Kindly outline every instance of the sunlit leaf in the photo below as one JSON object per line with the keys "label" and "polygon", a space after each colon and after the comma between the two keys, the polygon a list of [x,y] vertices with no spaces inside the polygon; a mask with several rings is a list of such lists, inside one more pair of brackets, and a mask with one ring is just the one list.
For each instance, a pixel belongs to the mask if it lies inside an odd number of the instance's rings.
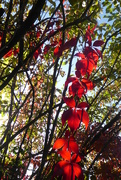
{"label": "sunlit leaf", "polygon": [[82,53],[76,53],[75,56],[82,58],[80,59],[85,59],[85,55]]}
{"label": "sunlit leaf", "polygon": [[64,102],[70,107],[75,107],[75,99],[74,101],[73,97],[63,97]]}
{"label": "sunlit leaf", "polygon": [[70,161],[71,157],[71,153],[69,151],[65,150],[66,151],[62,150],[57,152],[59,153],[57,154],[60,154],[63,159],[66,160]]}
{"label": "sunlit leaf", "polygon": [[[84,179],[81,167],[76,163],[81,161],[79,160],[81,160],[79,156],[75,155],[73,155],[72,157],[72,161],[71,159],[66,161],[65,160],[63,161],[59,161],[55,166],[53,175],[52,179],[57,176],[58,176],[62,175],[64,180],[75,180],[75,178],[76,176],[78,180],[82,180]],[[66,153],[68,158],[69,157],[69,153],[65,152],[60,152],[61,155],[65,158],[66,158]]]}

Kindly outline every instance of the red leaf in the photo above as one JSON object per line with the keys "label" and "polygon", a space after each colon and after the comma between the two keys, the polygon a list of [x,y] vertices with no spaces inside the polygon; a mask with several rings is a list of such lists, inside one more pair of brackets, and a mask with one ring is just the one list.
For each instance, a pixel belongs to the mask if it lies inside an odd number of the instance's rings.
{"label": "red leaf", "polygon": [[68,126],[70,127],[71,131],[74,131],[75,130],[79,127],[81,119],[80,118],[76,110],[74,109],[75,110],[71,110],[71,114],[68,119]]}
{"label": "red leaf", "polygon": [[74,180],[74,176],[73,179],[72,179],[72,175],[73,177],[74,175],[72,168],[71,163],[70,163],[67,161],[61,161],[57,163],[54,169],[54,174],[52,178],[52,179],[57,176],[61,176],[62,175],[63,176],[63,180],[69,180]]}
{"label": "red leaf", "polygon": [[85,35],[86,41],[89,45],[90,47],[92,43],[92,41],[91,36],[89,32],[87,31]]}
{"label": "red leaf", "polygon": [[81,161],[81,159],[79,155],[75,154],[74,153],[71,159],[71,162],[77,163]]}
{"label": "red leaf", "polygon": [[65,87],[67,87],[69,83],[74,81],[78,79],[75,77],[70,77],[66,80],[65,85]]}
{"label": "red leaf", "polygon": [[73,96],[75,96],[75,94],[78,94],[78,90],[82,87],[81,86],[78,80],[77,80],[73,82],[71,86],[70,84],[69,90],[69,94]]}
{"label": "red leaf", "polygon": [[58,176],[62,175],[63,171],[63,166],[64,166],[68,163],[65,161],[59,161],[55,166],[53,175],[52,179],[57,176]]}
{"label": "red leaf", "polygon": [[62,150],[67,150],[71,152],[73,152],[77,154],[79,153],[78,145],[73,137],[69,137],[71,138],[66,139],[66,142],[63,147]]}
{"label": "red leaf", "polygon": [[101,40],[96,40],[93,44],[93,46],[100,46],[104,44],[105,43]]}
{"label": "red leaf", "polygon": [[73,79],[73,82],[72,83],[69,87],[69,93],[71,96],[75,96],[77,94],[80,99],[84,93],[85,94],[87,90],[86,84],[82,82],[78,82],[80,81],[76,78],[75,77],[76,80]]}
{"label": "red leaf", "polygon": [[74,175],[76,176],[78,180],[84,180],[83,173],[81,168],[78,164],[74,163],[73,166]]}
{"label": "red leaf", "polygon": [[61,161],[57,163],[54,169],[54,174],[52,178],[52,179],[57,176],[61,176],[61,175],[63,176],[63,180],[75,180],[75,176],[79,179],[77,180],[82,180],[84,179],[81,167],[77,164],[76,163],[72,163],[67,161]]}
{"label": "red leaf", "polygon": [[[88,70],[87,65],[88,67],[87,63],[88,65],[87,60],[79,60],[78,62],[77,60],[76,67],[77,70],[76,74],[78,78],[81,73],[81,76],[87,75],[86,74]],[[79,72],[80,72],[80,73],[79,74]]]}
{"label": "red leaf", "polygon": [[59,46],[57,46],[54,50],[54,56],[60,57],[62,55],[62,51],[61,51]]}
{"label": "red leaf", "polygon": [[90,59],[89,60],[85,59],[82,60],[78,61],[77,60],[76,67],[77,71],[81,71],[80,72],[82,76],[86,75],[87,72],[89,75],[92,73],[92,72],[95,65],[94,61]]}
{"label": "red leaf", "polygon": [[62,39],[59,40],[59,45],[62,45]]}
{"label": "red leaf", "polygon": [[74,55],[82,58],[80,59],[85,59],[85,55],[82,53],[77,53]]}
{"label": "red leaf", "polygon": [[95,48],[94,48],[98,54],[101,58],[102,60],[103,56],[102,58],[102,53],[99,49]]}
{"label": "red leaf", "polygon": [[37,38],[41,37],[40,36],[40,32],[37,32],[36,35]]}
{"label": "red leaf", "polygon": [[[81,72],[77,70],[76,72],[75,70],[76,77],[80,78],[82,74],[81,73]],[[86,74],[85,72],[84,76]]]}
{"label": "red leaf", "polygon": [[68,110],[63,112],[61,120],[62,120],[62,125],[64,125],[66,121],[67,119],[68,121],[68,117],[69,119],[72,113],[71,109]]}
{"label": "red leaf", "polygon": [[87,67],[87,60],[85,59],[83,60],[81,60],[77,61],[76,66],[77,71],[78,70],[82,69],[86,69]]}
{"label": "red leaf", "polygon": [[62,49],[65,50],[70,48],[76,45],[77,41],[77,38],[72,38],[72,39],[68,41],[64,44]]}
{"label": "red leaf", "polygon": [[54,53],[55,56],[60,57],[61,56],[63,51],[72,47],[76,45],[77,41],[77,39],[76,38],[72,38],[72,39],[68,41],[63,45],[61,43],[63,42],[61,41],[60,39],[59,44],[61,44],[59,48],[59,46],[58,46],[55,48]]}
{"label": "red leaf", "polygon": [[53,149],[59,149],[63,147],[66,141],[65,139],[61,138],[60,138],[56,140],[53,146]]}
{"label": "red leaf", "polygon": [[76,143],[74,138],[72,136],[68,138],[60,138],[56,140],[53,146],[53,149],[57,149],[57,150],[62,148],[62,150],[67,151],[68,150],[70,152],[79,153],[79,151],[77,143]]}
{"label": "red leaf", "polygon": [[91,33],[89,34],[94,34],[94,33],[95,28],[96,30],[97,24],[91,29],[90,30],[90,25],[88,25],[88,31]]}
{"label": "red leaf", "polygon": [[37,59],[39,54],[38,51],[39,50],[36,50],[33,55],[34,58]]}
{"label": "red leaf", "polygon": [[86,129],[87,129],[89,122],[89,117],[88,113],[84,110],[78,110],[78,113],[80,117],[82,123],[83,122],[85,125]]}
{"label": "red leaf", "polygon": [[58,56],[59,50],[59,46],[57,46],[54,50],[54,56]]}
{"label": "red leaf", "polygon": [[92,90],[94,87],[93,81],[92,83],[90,80],[82,78],[84,79],[80,80],[86,85],[87,89],[88,90]]}
{"label": "red leaf", "polygon": [[86,102],[83,102],[79,103],[77,107],[80,108],[85,108],[89,107],[88,103]]}
{"label": "red leaf", "polygon": [[84,53],[88,60],[92,59],[95,63],[96,62],[98,61],[98,53],[97,55],[96,51],[94,51],[91,47],[87,47],[84,49]]}
{"label": "red leaf", "polygon": [[68,165],[63,168],[64,172],[63,176],[63,180],[75,180],[75,175],[74,174],[72,165],[69,163],[68,164]]}
{"label": "red leaf", "polygon": [[78,90],[77,94],[80,99],[84,93],[85,94],[87,91],[85,87],[81,86],[80,87]]}
{"label": "red leaf", "polygon": [[60,150],[62,151],[58,151],[58,155],[59,153],[63,159],[66,160],[70,161],[71,157],[71,153],[68,151]]}
{"label": "red leaf", "polygon": [[74,100],[73,97],[63,97],[64,102],[70,107],[75,107],[75,105],[76,105]]}
{"label": "red leaf", "polygon": [[79,151],[77,143],[74,141],[69,141],[69,148],[68,149],[70,152],[79,153]]}

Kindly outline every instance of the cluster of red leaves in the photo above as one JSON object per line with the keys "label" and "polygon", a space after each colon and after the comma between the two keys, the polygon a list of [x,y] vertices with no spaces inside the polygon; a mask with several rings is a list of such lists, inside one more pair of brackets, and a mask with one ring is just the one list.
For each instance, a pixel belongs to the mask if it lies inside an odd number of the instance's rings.
{"label": "cluster of red leaves", "polygon": [[[107,157],[111,159],[117,158],[116,159],[121,162],[121,137],[119,136],[115,136],[117,137],[113,137],[110,143],[105,147],[105,152],[104,150],[100,156],[100,159],[104,158],[107,159]],[[99,140],[94,143],[93,148],[96,152],[100,152],[104,145],[105,144],[107,143],[110,138],[111,134],[110,136],[110,129],[108,130],[104,133],[102,133],[99,139]],[[108,156],[107,154],[108,152]]]}
{"label": "cluster of red leaves", "polygon": [[68,41],[63,45],[62,44],[62,43],[58,45],[57,46],[54,50],[54,55],[58,57],[60,57],[61,56],[63,51],[68,49],[76,45],[77,41],[77,38],[72,38],[72,39]]}
{"label": "cluster of red leaves", "polygon": [[54,176],[57,176],[62,175],[64,180],[68,180],[66,179],[71,180],[71,179],[73,180],[75,179],[75,175],[78,179],[83,179],[82,169],[81,168],[77,163],[81,161],[81,157],[80,159],[79,155],[75,154],[71,155],[70,151],[66,151],[60,150],[62,151],[58,151],[58,155],[59,153],[64,160],[60,161],[55,165],[54,172]]}
{"label": "cluster of red leaves", "polygon": [[[59,40],[59,43],[57,39],[56,40],[52,38],[51,39],[49,42],[49,44],[44,45],[46,46],[42,45],[34,52],[33,57],[35,61],[39,56],[42,60],[43,59],[43,55],[44,55],[48,54],[50,50],[57,48],[55,47],[60,47],[61,43],[62,45],[62,40]],[[32,36],[36,35],[36,39],[38,39],[38,40],[45,36],[48,37],[49,40],[49,37],[53,35],[54,31],[54,27],[52,26],[57,26],[57,28],[59,23],[60,25],[60,21],[58,20],[52,20],[51,23],[50,21],[46,27],[46,30],[43,31],[43,27],[42,29],[39,27],[37,28],[35,33],[30,32],[26,34],[29,36],[31,35]],[[34,42],[30,42],[30,48],[34,48],[36,45],[36,43]]]}
{"label": "cluster of red leaves", "polygon": [[83,179],[83,175],[81,167],[77,164],[77,163],[81,161],[81,157],[79,155],[79,150],[78,145],[75,140],[73,136],[74,135],[70,135],[70,132],[67,130],[65,134],[65,138],[60,138],[56,140],[54,144],[53,149],[58,150],[58,152],[57,152],[63,159],[63,160],[58,162],[55,166],[53,175],[52,179],[56,176],[63,176],[63,179],[65,180],[69,179],[67,180],[75,179],[75,175],[78,179]]}
{"label": "cluster of red leaves", "polygon": [[108,161],[103,161],[103,160],[99,162],[98,167],[93,168],[95,169],[95,174],[97,178],[97,179],[102,180],[108,180],[106,179],[111,180],[120,180],[121,178],[121,170],[120,166],[121,168],[121,163],[119,162],[117,167],[116,163],[117,164],[116,160],[117,161],[116,159],[114,163],[110,158]]}
{"label": "cluster of red leaves", "polygon": [[63,115],[62,116],[62,125],[64,125],[67,119],[68,121],[68,125],[70,128],[72,132],[78,128],[80,124],[80,122],[83,122],[85,125],[87,129],[87,127],[89,122],[89,118],[88,113],[83,109],[89,106],[88,105],[86,102],[83,102],[79,103],[76,107],[76,104],[74,100],[74,99],[66,97],[63,98],[66,104],[70,107],[69,110],[64,111]]}
{"label": "cluster of red leaves", "polygon": [[[69,109],[63,112],[62,117],[62,125],[64,126],[67,120],[68,122],[68,126],[70,130],[67,130],[64,138],[60,138],[56,140],[53,146],[53,149],[58,151],[57,152],[63,159],[64,160],[58,162],[55,166],[53,175],[52,179],[57,176],[62,176],[64,180],[70,180],[75,179],[75,177],[80,180],[84,179],[83,175],[82,170],[78,163],[82,160],[81,159],[79,155],[79,150],[78,145],[74,138],[74,131],[76,131],[79,127],[81,122],[85,124],[86,129],[87,129],[89,122],[89,116],[85,109],[89,107],[88,103],[86,102],[81,102],[80,104],[79,100],[82,96],[86,94],[88,90],[92,90],[94,88],[94,84],[89,80],[89,77],[92,72],[94,68],[96,68],[99,57],[102,57],[101,52],[100,50],[95,47],[100,46],[104,43],[102,40],[98,40],[94,42],[92,47],[92,43],[91,34],[93,34],[95,27],[91,30],[89,26],[88,28],[85,35],[85,49],[84,47],[83,53],[78,53],[74,54],[80,58],[77,62],[76,65],[76,73],[75,71],[76,76],[74,77],[70,77],[66,80],[65,85],[65,87],[68,87],[69,92],[69,96],[67,97],[63,97],[63,99],[66,104],[69,108]],[[54,55],[58,57],[62,55],[63,51],[70,48],[75,46],[77,44],[77,40],[76,38],[72,38],[72,39],[68,41],[63,45],[58,45],[54,50]]]}
{"label": "cluster of red leaves", "polygon": [[101,51],[96,47],[100,47],[104,42],[101,40],[96,40],[93,44],[92,46],[92,41],[90,33],[93,33],[93,31],[90,31],[89,26],[88,29],[86,32],[85,37],[86,41],[86,45],[83,51],[83,53],[78,53],[74,55],[77,56],[81,59],[78,62],[77,60],[76,67],[76,71],[75,73],[78,78],[85,76],[87,73],[88,77],[89,77],[93,70],[94,68],[95,70],[97,66],[97,62],[100,56],[102,59],[102,56]]}
{"label": "cluster of red leaves", "polygon": [[[109,179],[112,180],[117,179],[121,179],[121,138],[119,135],[115,136],[112,134],[112,130],[115,129],[115,125],[104,131],[106,132],[101,133],[99,139],[87,148],[87,146],[79,146],[79,152],[83,152],[87,155],[90,151],[90,156],[91,156],[93,160],[99,152],[100,153],[100,157],[99,155],[98,160],[93,167],[94,172],[93,172],[95,177],[100,180],[105,180]],[[89,136],[93,137],[92,135],[96,128],[97,130],[100,125],[102,124],[98,122],[97,122],[90,124],[90,125],[85,133],[80,130],[76,133],[76,139],[78,143],[79,144],[83,143]],[[103,152],[102,150],[103,148]],[[89,144],[89,141],[88,142]]]}

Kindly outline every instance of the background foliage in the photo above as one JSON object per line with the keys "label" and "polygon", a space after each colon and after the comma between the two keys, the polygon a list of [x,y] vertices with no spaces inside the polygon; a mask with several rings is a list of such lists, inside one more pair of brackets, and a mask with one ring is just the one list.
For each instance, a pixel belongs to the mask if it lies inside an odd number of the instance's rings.
{"label": "background foliage", "polygon": [[[114,179],[121,178],[121,155],[120,151],[121,147],[121,138],[119,135],[121,128],[120,109],[121,93],[121,67],[120,63],[121,59],[121,5],[121,1],[101,1],[97,0],[81,1],[71,1],[35,0],[34,1],[28,0],[3,0],[0,5],[0,98],[0,125],[0,175],[1,179],[51,179],[54,165],[58,162],[60,157],[57,156],[52,149],[54,143],[56,139],[64,135],[66,128],[61,126],[61,114],[67,108],[63,102],[62,97],[66,92],[63,85],[68,76],[74,74],[74,70],[77,59],[74,55],[77,51],[82,51],[84,46],[85,34],[88,24],[92,28],[97,24],[92,40],[101,39],[105,42],[101,50],[104,57],[98,61],[98,68],[94,70],[90,78],[94,82],[95,86],[94,90],[89,92],[82,100],[86,100],[90,106],[87,111],[90,117],[90,123],[87,131],[82,124],[76,135],[76,139],[79,145],[79,154],[84,157],[80,164],[83,170],[85,179]],[[79,39],[76,47],[68,48],[58,55],[58,48],[76,36]],[[100,25],[98,19],[103,16],[102,11],[104,15],[103,21]]]}

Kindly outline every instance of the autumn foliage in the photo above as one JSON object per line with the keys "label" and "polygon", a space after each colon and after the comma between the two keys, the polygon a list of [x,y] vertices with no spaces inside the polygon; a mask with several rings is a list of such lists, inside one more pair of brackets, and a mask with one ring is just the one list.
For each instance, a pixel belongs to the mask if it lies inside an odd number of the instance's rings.
{"label": "autumn foliage", "polygon": [[[76,64],[76,69],[75,73],[76,75],[75,77],[71,77],[71,76],[66,80],[65,84],[65,88],[69,87],[68,88],[68,92],[69,90],[68,96],[64,97],[63,98],[64,102],[70,108],[63,112],[61,120],[62,120],[62,126],[64,126],[67,120],[68,124],[68,129],[65,134],[65,137],[56,140],[53,146],[53,149],[57,151],[57,155],[58,154],[61,156],[63,160],[59,161],[55,166],[52,179],[57,176],[62,176],[64,180],[70,180],[75,179],[75,175],[79,180],[84,180],[83,172],[80,165],[78,164],[81,160],[81,157],[79,155],[79,150],[78,145],[74,138],[74,136],[75,132],[79,130],[78,129],[82,122],[87,130],[89,122],[89,117],[88,112],[84,109],[87,109],[89,106],[87,102],[81,102],[81,97],[87,93],[88,91],[93,89],[94,85],[89,78],[93,69],[96,69],[99,56],[100,57],[102,57],[100,50],[94,47],[95,46],[99,46],[103,45],[104,42],[101,40],[97,40],[93,43],[93,47],[92,45],[92,41],[91,36],[93,33],[94,29],[90,31],[90,27],[89,25],[85,35],[85,46],[83,50],[83,53],[77,53],[74,55],[79,57],[79,59]],[[62,51],[68,48],[72,47],[76,45],[76,41],[75,39],[71,39],[71,40],[65,43],[63,47],[63,48],[58,49],[58,53],[56,50],[58,56],[62,55]]]}
{"label": "autumn foliage", "polygon": [[[0,180],[8,179],[34,180],[88,180],[116,180],[121,179],[121,139],[120,135],[121,125],[120,117],[121,99],[120,95],[121,93],[121,70],[120,66],[121,56],[121,40],[120,1],[103,1],[91,0],[87,1],[73,0],[61,0],[57,1],[51,0],[43,0],[25,1],[21,0],[9,1],[5,0],[0,3]],[[110,22],[101,23],[98,19],[103,8],[106,12],[107,18]],[[101,14],[101,22],[103,20]]]}

